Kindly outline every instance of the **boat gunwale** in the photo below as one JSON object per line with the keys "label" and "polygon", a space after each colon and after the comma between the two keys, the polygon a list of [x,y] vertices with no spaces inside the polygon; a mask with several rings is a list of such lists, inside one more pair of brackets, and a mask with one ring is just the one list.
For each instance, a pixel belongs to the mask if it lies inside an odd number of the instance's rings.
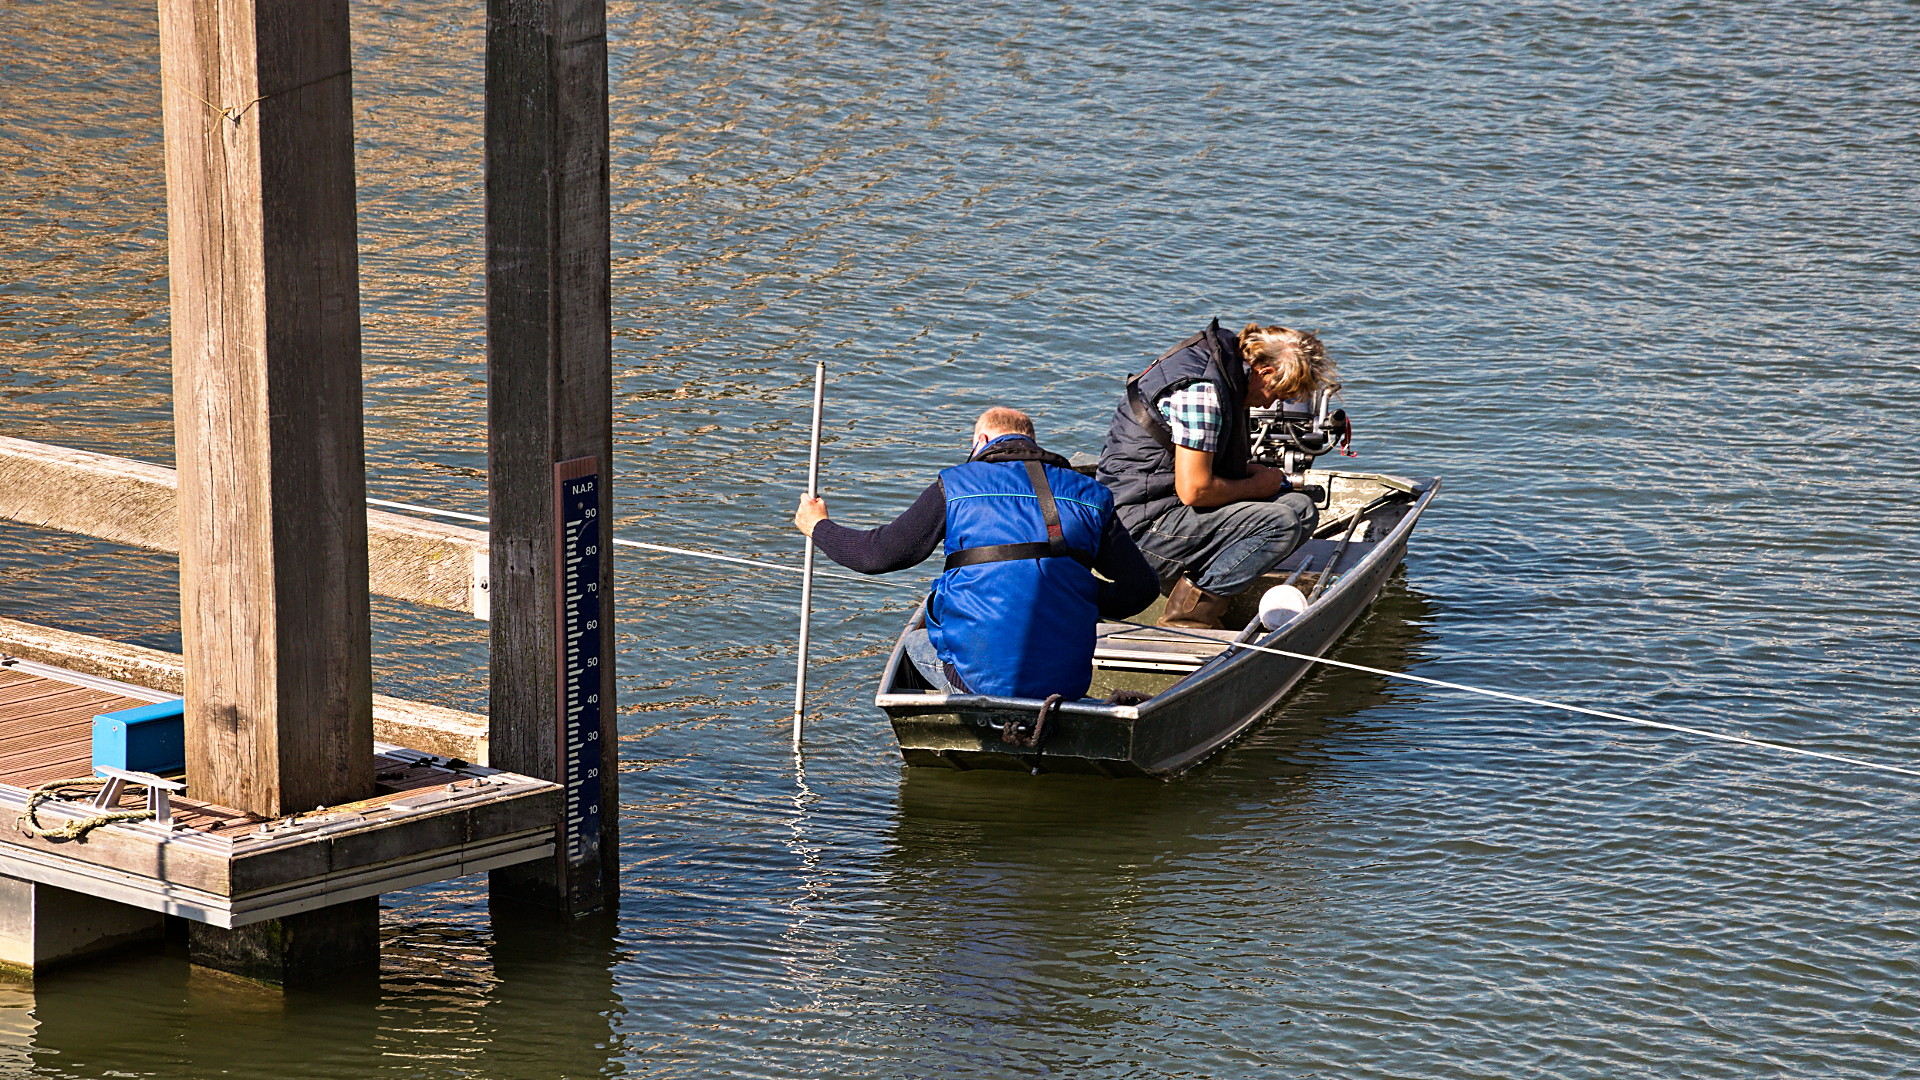
{"label": "boat gunwale", "polygon": [[[1365,573],[1388,552],[1397,550],[1403,554],[1417,520],[1440,486],[1440,478],[1435,477],[1413,487],[1418,494],[1402,520],[1358,562],[1341,574],[1338,580],[1300,615],[1249,644],[1263,648],[1278,649],[1281,638],[1310,629],[1317,621],[1309,615],[1324,616],[1338,607],[1333,601],[1349,592],[1355,581],[1364,579]],[[1177,683],[1141,706],[1141,717],[1145,718],[1198,692],[1206,685],[1220,678],[1230,669],[1255,657],[1274,655],[1243,647],[1237,643],[1228,646]],[[1299,650],[1286,650],[1319,657],[1332,648],[1344,632],[1344,628],[1330,638],[1326,650],[1316,653]],[[1371,605],[1371,598],[1356,611],[1356,617]]]}
{"label": "boat gunwale", "polygon": [[[1136,766],[1157,777],[1167,780],[1194,768],[1246,734],[1313,669],[1314,660],[1298,660],[1246,648],[1229,648],[1174,686],[1143,705],[1142,719],[1149,719],[1167,709],[1177,707],[1186,699],[1226,679],[1235,667],[1262,657],[1288,661],[1301,665],[1265,707],[1247,712],[1238,722],[1220,730],[1215,737],[1196,744],[1166,764],[1150,765],[1131,759]],[[1324,620],[1339,610],[1332,600],[1347,594],[1349,581],[1368,578],[1387,552],[1395,552],[1396,563],[1403,555],[1416,521],[1441,484],[1436,476],[1415,487],[1416,499],[1394,529],[1346,572],[1305,613],[1251,644],[1268,649],[1280,648],[1279,640],[1290,635],[1323,629],[1325,624],[1305,617],[1316,609]],[[1377,599],[1378,585],[1373,594],[1353,606],[1351,615],[1326,637],[1324,647],[1317,651],[1308,649],[1288,650],[1304,656],[1325,657]]]}
{"label": "boat gunwale", "polygon": [[[1299,616],[1250,644],[1275,649],[1277,640],[1312,625],[1308,614],[1335,611],[1334,600],[1345,595],[1362,573],[1395,549],[1403,552],[1415,524],[1442,484],[1439,476],[1416,482],[1388,474],[1342,473],[1337,475],[1373,480],[1415,495],[1415,500],[1393,530]],[[1045,704],[1038,699],[972,694],[961,695],[921,693],[905,694],[888,692],[905,657],[905,637],[923,623],[926,600],[922,600],[900,634],[883,670],[875,704],[891,718],[975,711],[1035,713]],[[1273,655],[1246,648],[1236,640],[1166,690],[1138,706],[1108,704],[1088,701],[1060,702],[1055,714],[1136,722],[1177,705],[1253,657]],[[1232,729],[1205,753],[1233,739],[1259,718],[1253,717]],[[1329,650],[1340,635],[1329,638]],[[1371,603],[1357,609],[1356,618]]]}

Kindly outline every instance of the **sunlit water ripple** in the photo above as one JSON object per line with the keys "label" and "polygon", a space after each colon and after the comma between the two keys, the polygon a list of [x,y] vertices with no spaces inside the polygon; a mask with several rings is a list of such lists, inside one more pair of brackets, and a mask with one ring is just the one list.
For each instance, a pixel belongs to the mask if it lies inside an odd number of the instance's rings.
{"label": "sunlit water ripple", "polygon": [[[848,522],[884,521],[961,450],[970,416],[995,401],[1031,407],[1054,448],[1095,451],[1122,376],[1214,314],[1319,328],[1344,368],[1366,468],[1446,479],[1398,578],[1338,657],[1909,765],[1920,763],[1920,590],[1912,484],[1920,472],[1920,217],[1920,11],[1901,2],[1407,7],[1204,3],[614,3],[611,15],[619,526],[627,535],[791,560],[810,360],[832,365],[827,494]],[[979,1076],[1872,1077],[1919,1073],[1910,781],[1337,671],[1312,679],[1269,725],[1176,783],[903,772],[869,685],[911,594],[836,583],[819,596],[816,716],[801,782],[784,747],[794,598],[790,583],[623,552],[620,605],[625,887],[616,933],[495,934],[476,879],[388,897],[380,993],[280,999],[154,956],[0,989],[0,1072],[49,1077]],[[171,449],[158,75],[151,8],[21,0],[0,16],[0,379],[5,433],[169,462]],[[354,7],[370,486],[379,496],[484,508],[480,7],[367,1]],[[179,633],[167,559],[0,523],[0,612],[169,648]],[[484,628],[453,616],[375,602],[381,690],[484,709]]]}

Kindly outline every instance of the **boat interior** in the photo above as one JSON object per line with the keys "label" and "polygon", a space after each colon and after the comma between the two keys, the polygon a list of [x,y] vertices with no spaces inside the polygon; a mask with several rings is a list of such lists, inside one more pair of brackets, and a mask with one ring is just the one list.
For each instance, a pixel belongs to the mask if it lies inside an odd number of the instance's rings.
{"label": "boat interior", "polygon": [[[1154,696],[1170,688],[1240,641],[1254,641],[1267,633],[1259,619],[1260,598],[1277,585],[1291,585],[1307,597],[1314,598],[1366,558],[1398,525],[1411,508],[1413,499],[1380,500],[1395,493],[1413,494],[1412,486],[1398,478],[1370,474],[1310,470],[1306,481],[1326,491],[1315,535],[1240,595],[1226,616],[1226,629],[1171,632],[1151,627],[1165,609],[1165,596],[1128,622],[1103,621],[1099,626],[1090,699],[1109,699],[1120,694]],[[887,693],[935,693],[911,663],[902,661],[894,673]]]}

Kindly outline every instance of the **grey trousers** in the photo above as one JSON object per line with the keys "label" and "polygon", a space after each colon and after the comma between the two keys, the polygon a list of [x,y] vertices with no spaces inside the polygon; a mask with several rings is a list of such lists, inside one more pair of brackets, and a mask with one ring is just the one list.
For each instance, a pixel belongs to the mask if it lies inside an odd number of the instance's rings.
{"label": "grey trousers", "polygon": [[1286,557],[1312,535],[1319,513],[1308,495],[1290,491],[1270,501],[1241,502],[1205,509],[1177,506],[1148,523],[1144,529],[1133,533],[1137,546],[1166,582],[1183,573],[1200,588],[1214,594],[1235,595],[1247,589],[1252,582]]}
{"label": "grey trousers", "polygon": [[923,628],[909,632],[904,646],[908,657],[919,672],[937,692],[952,694],[965,692],[955,686],[946,673],[945,666],[939,658],[937,649],[932,645],[928,631]]}

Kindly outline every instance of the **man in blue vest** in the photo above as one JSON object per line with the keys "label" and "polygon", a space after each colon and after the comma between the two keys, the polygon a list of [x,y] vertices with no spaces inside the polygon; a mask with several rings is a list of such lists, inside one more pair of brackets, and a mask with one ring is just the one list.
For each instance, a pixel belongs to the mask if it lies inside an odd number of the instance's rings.
{"label": "man in blue vest", "polygon": [[1043,699],[1056,694],[1075,701],[1088,691],[1099,618],[1123,619],[1146,609],[1158,592],[1158,578],[1115,515],[1108,489],[1037,444],[1031,418],[1016,409],[992,408],[976,421],[970,459],[941,473],[908,510],[888,525],[861,532],[830,521],[824,500],[803,498],[793,521],[829,558],[854,571],[875,575],[918,565],[945,539],[946,564],[928,599],[926,627],[909,640],[909,656],[931,685],[939,691]]}
{"label": "man in blue vest", "polygon": [[1097,476],[1113,493],[1118,516],[1170,589],[1160,626],[1220,629],[1231,600],[1305,541],[1317,523],[1317,510],[1309,496],[1293,490],[1284,472],[1251,461],[1248,408],[1305,398],[1320,389],[1337,388],[1334,369],[1315,334],[1252,323],[1237,335],[1222,330],[1216,318],[1207,329],[1180,342],[1127,384],[1127,395],[1113,415]]}

